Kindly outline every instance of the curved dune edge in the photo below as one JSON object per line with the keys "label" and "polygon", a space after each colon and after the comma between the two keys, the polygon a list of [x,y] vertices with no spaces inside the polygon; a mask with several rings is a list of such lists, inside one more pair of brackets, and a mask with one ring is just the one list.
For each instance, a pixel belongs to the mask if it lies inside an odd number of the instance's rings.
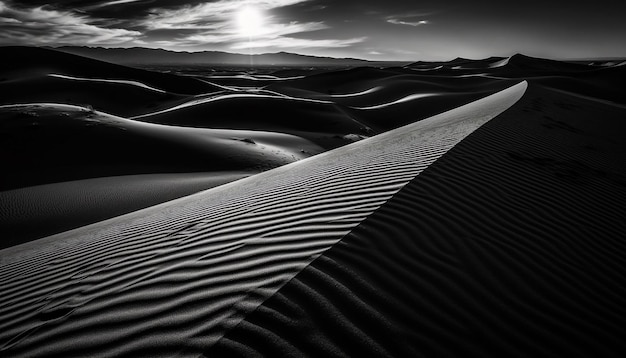
{"label": "curved dune edge", "polygon": [[310,158],[193,195],[99,223],[0,251],[0,281],[4,282],[0,296],[0,348],[4,354],[25,356],[68,355],[144,355],[199,354],[323,252],[343,237],[417,175],[476,129],[511,106],[523,96],[528,83],[523,82],[508,89],[472,103],[407,126]]}
{"label": "curved dune edge", "polygon": [[620,357],[626,349],[626,295],[623,273],[626,254],[624,208],[626,201],[626,168],[622,165],[626,146],[621,139],[625,129],[624,110],[531,85],[522,99],[512,108],[480,128],[399,191],[396,195],[250,314],[204,354],[208,357],[295,357]]}
{"label": "curved dune edge", "polygon": [[76,81],[95,82],[110,83],[121,84],[138,87],[152,91],[160,93],[167,93],[166,91],[153,87],[137,81],[123,80],[108,79],[86,78],[70,76],[58,74],[50,74],[47,76],[64,79]]}

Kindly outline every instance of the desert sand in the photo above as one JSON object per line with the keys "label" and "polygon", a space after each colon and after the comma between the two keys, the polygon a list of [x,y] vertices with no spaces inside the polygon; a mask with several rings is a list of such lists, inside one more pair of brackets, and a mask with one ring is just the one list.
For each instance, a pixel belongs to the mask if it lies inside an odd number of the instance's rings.
{"label": "desert sand", "polygon": [[516,55],[509,58],[457,59],[447,62],[418,62],[402,67],[279,71],[275,73],[215,73],[180,76],[126,67],[44,49],[5,47],[2,51],[0,115],[3,175],[0,188],[0,221],[3,244],[0,253],[0,350],[3,356],[202,356],[211,357],[484,356],[617,357],[624,351],[626,293],[623,286],[626,222],[626,95],[623,85],[626,73],[621,63],[563,62]]}

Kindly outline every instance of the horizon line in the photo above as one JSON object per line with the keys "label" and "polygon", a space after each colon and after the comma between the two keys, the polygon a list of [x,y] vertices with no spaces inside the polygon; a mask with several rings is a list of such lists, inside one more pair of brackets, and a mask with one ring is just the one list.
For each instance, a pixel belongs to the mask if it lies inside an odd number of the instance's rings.
{"label": "horizon line", "polygon": [[253,56],[274,55],[283,54],[322,59],[329,59],[375,63],[389,63],[393,62],[400,63],[408,63],[423,62],[430,63],[449,62],[455,60],[469,60],[473,61],[494,58],[510,58],[516,55],[544,59],[559,61],[604,61],[619,60],[626,61],[626,56],[579,57],[575,58],[555,58],[532,56],[519,52],[507,56],[495,55],[478,58],[473,58],[458,56],[452,59],[439,61],[429,60],[373,59],[368,59],[352,57],[340,57],[312,55],[286,51],[270,52],[246,53],[232,52],[217,50],[176,50],[157,47],[144,47],[140,46],[122,47],[88,46],[90,45],[31,45],[9,44],[0,44],[0,47],[26,47],[55,49],[66,48],[81,48],[111,50],[129,50],[136,49],[162,51],[183,54],[216,53],[244,56]]}

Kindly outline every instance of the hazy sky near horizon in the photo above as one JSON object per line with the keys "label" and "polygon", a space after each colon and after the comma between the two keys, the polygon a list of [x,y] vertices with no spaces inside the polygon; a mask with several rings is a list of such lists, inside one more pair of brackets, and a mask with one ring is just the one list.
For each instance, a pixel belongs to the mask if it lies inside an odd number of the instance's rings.
{"label": "hazy sky near horizon", "polygon": [[623,0],[610,0],[601,2],[518,0],[514,1],[494,0],[427,0],[421,1],[391,0],[102,0],[28,1],[0,0],[0,45],[31,45],[42,46],[81,45],[111,47],[132,47],[136,46],[190,51],[211,50],[245,53],[260,53],[284,51],[320,56],[351,57],[386,60],[446,60],[458,57],[479,58],[511,55],[518,52],[533,56],[556,58],[626,57],[626,26],[621,9]]}

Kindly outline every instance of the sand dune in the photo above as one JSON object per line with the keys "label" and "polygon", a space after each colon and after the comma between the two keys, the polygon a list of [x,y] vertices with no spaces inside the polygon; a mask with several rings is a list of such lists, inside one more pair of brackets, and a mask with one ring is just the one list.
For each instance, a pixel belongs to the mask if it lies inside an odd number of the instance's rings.
{"label": "sand dune", "polygon": [[520,71],[527,76],[530,75],[537,75],[541,74],[544,75],[550,73],[564,73],[568,72],[573,73],[589,71],[589,67],[585,65],[576,63],[570,63],[559,61],[532,57],[519,54],[513,55],[515,56],[510,57],[508,63],[500,70],[505,70],[511,72]]}
{"label": "sand dune", "polygon": [[622,67],[610,67],[582,73],[576,76],[558,76],[538,78],[535,81],[545,86],[586,96],[605,100],[624,105],[626,101],[624,94],[624,90],[623,80],[626,76],[626,68]]}
{"label": "sand dune", "polygon": [[285,82],[284,85],[279,84],[275,84],[276,86],[287,87],[294,87],[320,93],[332,94],[331,92],[335,91],[339,93],[356,92],[363,90],[363,88],[359,88],[364,81],[374,81],[399,74],[394,70],[365,67],[360,67],[353,69],[330,71],[318,74],[314,74],[301,79],[297,79]]}
{"label": "sand dune", "polygon": [[53,103],[88,106],[101,111],[121,116],[133,116],[173,106],[185,101],[192,97],[151,90],[141,86],[129,85],[116,80],[106,81],[80,81],[72,80],[70,76],[47,74],[40,76],[0,82],[0,90],[3,94],[0,100],[0,104],[8,105],[12,104],[43,103]]}
{"label": "sand dune", "polygon": [[455,105],[460,106],[475,100],[494,92],[489,91],[487,92],[442,93],[438,93],[434,95],[426,94],[415,94],[407,96],[409,99],[414,98],[416,99],[406,101],[401,97],[391,102],[381,103],[372,106],[358,107],[349,107],[345,111],[375,132],[382,132],[403,126],[411,122],[411,118],[406,116],[406,113],[413,113],[417,121],[427,117],[448,109]]}
{"label": "sand dune", "polygon": [[245,74],[247,75],[239,74],[234,74],[232,75],[210,75],[206,77],[209,79],[244,79],[254,81],[277,81],[290,80],[304,78],[307,76],[302,76],[280,77],[272,75],[256,74]]}
{"label": "sand dune", "polygon": [[147,89],[153,91],[161,93],[166,93],[166,91],[153,87],[137,81],[121,80],[104,79],[92,78],[88,78],[74,77],[65,75],[55,74],[51,74],[48,76],[59,78],[73,80],[78,81],[95,82],[99,82],[121,84],[135,86]]}
{"label": "sand dune", "polygon": [[297,98],[290,96],[248,93],[234,93],[195,99],[189,102],[170,109],[135,117],[134,118],[145,122],[204,128],[227,128],[251,130],[266,130],[297,135],[308,139],[324,146],[324,142],[319,142],[320,132],[329,136],[351,134],[370,134],[368,127],[348,114],[340,107],[329,101],[303,98]]}
{"label": "sand dune", "polygon": [[0,104],[34,103],[38,102],[77,105],[86,105],[105,112],[123,116],[130,116],[154,111],[165,107],[177,105],[193,95],[219,92],[220,88],[209,83],[190,77],[148,71],[116,65],[42,48],[14,47],[0,47],[0,55],[3,65],[0,69]]}
{"label": "sand dune", "polygon": [[294,80],[303,78],[312,74],[307,71],[306,70],[305,75],[288,76],[278,76],[270,74],[259,74],[249,73],[243,74],[239,72],[204,75],[199,75],[198,78],[215,84],[221,86],[247,88],[261,88],[272,84],[278,82],[289,80]]}
{"label": "sand dune", "polygon": [[501,357],[619,357],[626,348],[625,292],[623,282],[626,183],[624,134],[626,110],[548,90],[532,83],[521,101],[476,131],[428,168],[333,247],[320,256],[204,353],[207,357],[286,356]]}
{"label": "sand dune", "polygon": [[[139,174],[175,174],[178,179],[190,172],[215,173],[218,178],[222,171],[259,172],[359,140],[372,132],[328,101],[309,97],[296,98],[257,86],[262,82],[273,83],[287,78],[291,80],[302,77],[267,74],[223,74],[224,79],[242,79],[255,82],[256,87],[227,87],[192,77],[158,73],[120,66],[50,50],[24,47],[2,47],[0,51],[4,67],[0,68],[0,102],[2,162],[5,174],[0,179],[0,190],[14,190],[5,195],[1,206],[0,234],[11,234],[2,245],[9,245],[35,238],[34,233],[45,235],[127,212],[129,207],[123,204],[105,214],[105,210],[94,210],[93,215],[61,216],[57,213],[75,212],[75,204],[86,202],[82,198],[67,192],[64,181],[87,180],[80,183],[92,183],[100,178],[107,182],[123,183],[106,178]],[[168,127],[143,125],[126,119],[176,110],[222,100],[228,102],[226,106],[220,105],[215,114],[213,107],[193,108],[194,116],[181,120],[179,112],[169,113]],[[15,222],[8,213],[27,213],[31,224],[27,230],[14,230]],[[47,198],[46,205],[30,206],[32,192]],[[205,130],[176,128],[175,124],[189,124],[188,119],[197,121],[194,126],[209,127]],[[117,193],[107,192],[116,197],[130,194],[118,185]],[[299,102],[322,105],[300,108]],[[173,198],[167,194],[154,196],[165,200]],[[211,187],[214,179],[207,179],[205,189]],[[270,133],[275,130],[296,135]],[[301,137],[313,139],[319,146]],[[255,104],[245,107],[249,99]],[[177,183],[187,188],[184,180]],[[146,193],[139,189],[135,194]],[[28,186],[38,186],[29,191]],[[145,203],[154,201],[136,200]]]}
{"label": "sand dune", "polygon": [[[435,83],[452,83],[456,81],[455,85],[459,86],[462,82],[457,81],[458,77],[473,82],[478,76],[487,79],[496,80],[497,83],[507,79],[522,79],[548,87],[576,94],[608,101],[619,104],[625,104],[623,79],[626,74],[624,67],[619,65],[620,61],[614,61],[602,66],[594,66],[584,61],[558,61],[527,56],[521,54],[517,54],[509,58],[493,62],[488,59],[484,60],[467,60],[473,65],[456,65],[454,70],[449,66],[437,71],[419,71],[418,78],[431,77]],[[425,69],[442,63],[419,63],[407,66],[410,70],[416,66],[421,66]]]}
{"label": "sand dune", "polygon": [[188,197],[48,238],[2,250],[0,257],[0,277],[4,286],[0,294],[0,347],[5,355],[39,356],[150,355],[198,355],[317,257],[347,234],[415,177],[469,134],[519,100],[527,87],[523,82],[504,91],[451,111],[359,142]]}
{"label": "sand dune", "polygon": [[5,248],[107,219],[198,192],[255,174],[257,172],[214,172],[150,174],[103,177],[32,186],[12,190],[0,191],[0,248]]}
{"label": "sand dune", "polygon": [[[385,69],[367,68],[359,68],[314,75],[301,79],[282,82],[265,87],[288,96],[306,97],[332,101],[344,107],[344,111],[357,120],[372,129],[374,133],[380,133],[433,115],[470,102],[503,89],[515,83],[518,80],[496,79],[482,77],[464,78],[458,73],[454,76],[442,76],[435,73],[423,73],[417,74],[413,71],[405,68],[389,68]],[[431,97],[423,101],[410,101],[430,94],[437,94],[441,98]],[[410,111],[415,117],[406,116]]]}
{"label": "sand dune", "polygon": [[330,100],[343,105],[352,106],[361,106],[374,105],[378,102],[391,102],[405,96],[421,93],[460,93],[474,91],[485,93],[493,93],[506,87],[502,81],[495,81],[491,79],[480,78],[476,79],[445,78],[423,75],[419,76],[403,73],[397,73],[385,78],[373,79],[365,77],[349,86],[342,86],[337,83],[330,82],[325,85],[326,89],[318,90],[318,92],[299,87],[299,83],[273,85],[266,88],[285,94],[290,95],[306,94],[298,96],[311,96],[315,98]]}
{"label": "sand dune", "polygon": [[1,142],[3,166],[7,171],[0,180],[0,188],[7,189],[71,180],[133,174],[226,171],[260,171],[286,164],[323,151],[320,147],[302,138],[286,134],[263,131],[251,131],[228,129],[204,129],[167,126],[135,121],[77,106],[41,103],[36,104],[0,106],[0,113],[8,139]]}
{"label": "sand dune", "polygon": [[[1,127],[0,155],[4,172],[0,180],[0,247],[6,247],[109,218],[241,178],[241,172],[252,174],[293,162],[324,151],[324,149],[303,138],[287,134],[262,131],[187,128],[146,123],[114,116],[79,106],[40,103],[32,104],[0,106]],[[339,141],[350,142],[350,138]]]}
{"label": "sand dune", "polygon": [[278,97],[270,94],[246,93],[220,93],[210,96],[206,96],[188,101],[179,105],[155,112],[149,113],[134,117],[135,119],[156,117],[157,116],[168,112],[175,111],[185,108],[196,106],[213,102],[236,99],[275,99],[323,104],[332,104],[332,102],[306,98],[292,97],[278,94]]}
{"label": "sand dune", "polygon": [[356,97],[361,96],[367,94],[374,93],[380,90],[383,87],[378,86],[376,87],[370,88],[359,92],[353,93],[336,94],[332,94],[329,96],[336,98],[352,97]]}
{"label": "sand dune", "polygon": [[364,110],[368,110],[385,108],[393,106],[398,104],[416,100],[418,99],[431,97],[439,95],[435,93],[418,93],[414,94],[408,95],[391,102],[379,104],[371,106],[363,107],[354,107],[354,109]]}
{"label": "sand dune", "polygon": [[494,68],[502,66],[508,63],[508,58],[498,57],[491,57],[477,60],[462,58],[459,57],[450,61],[440,62],[425,62],[423,61],[415,62],[405,66],[407,68],[421,70],[428,70],[451,69],[459,70],[460,69],[466,70],[477,69]]}
{"label": "sand dune", "polygon": [[4,81],[19,80],[31,77],[45,76],[51,74],[57,74],[75,77],[92,78],[100,78],[107,75],[107,79],[118,79],[143,83],[149,86],[173,93],[186,94],[199,94],[216,90],[206,83],[194,78],[164,73],[157,73],[150,71],[113,64],[48,49],[16,46],[5,46],[0,48],[0,55],[3,65],[0,69],[0,76]]}

